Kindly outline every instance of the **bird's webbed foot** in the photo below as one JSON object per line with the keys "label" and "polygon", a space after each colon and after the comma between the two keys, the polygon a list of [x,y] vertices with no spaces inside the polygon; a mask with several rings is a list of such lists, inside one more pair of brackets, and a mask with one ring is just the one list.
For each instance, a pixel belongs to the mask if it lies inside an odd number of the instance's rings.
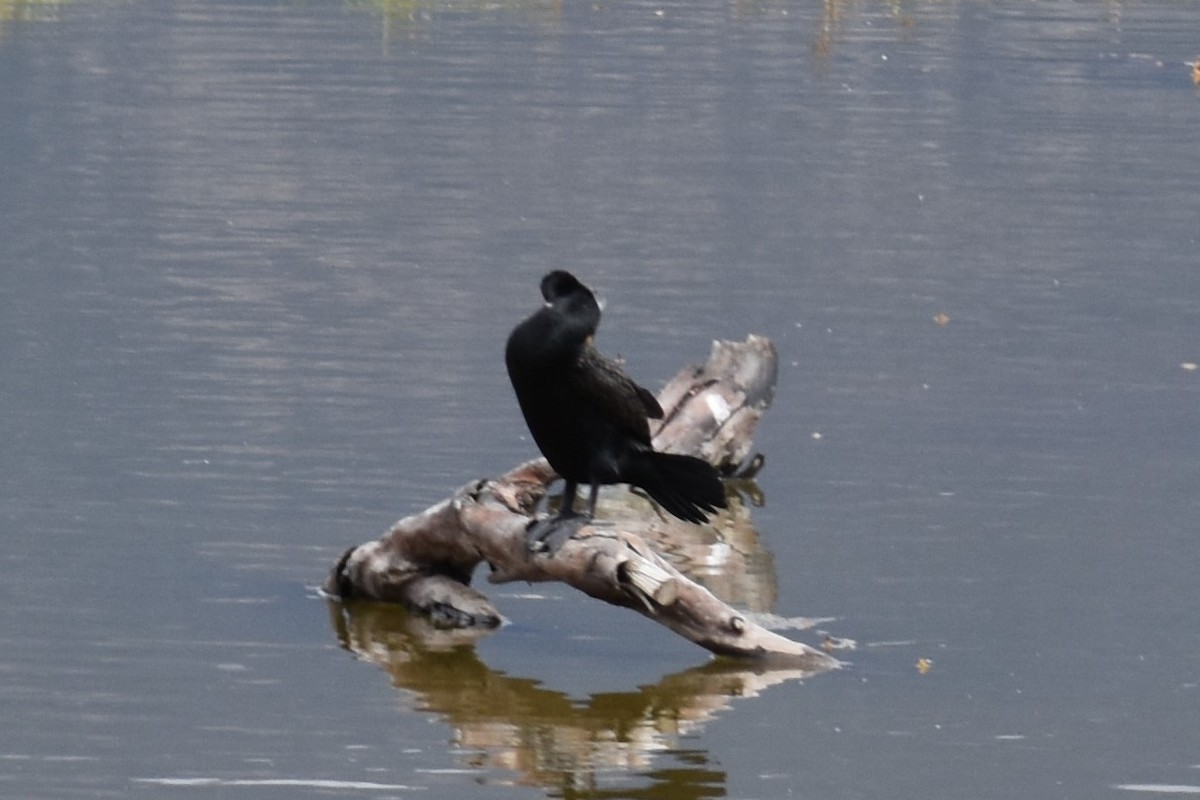
{"label": "bird's webbed foot", "polygon": [[552,556],[584,526],[590,522],[589,517],[572,513],[543,518],[530,523],[526,531],[526,545],[531,552],[541,552]]}

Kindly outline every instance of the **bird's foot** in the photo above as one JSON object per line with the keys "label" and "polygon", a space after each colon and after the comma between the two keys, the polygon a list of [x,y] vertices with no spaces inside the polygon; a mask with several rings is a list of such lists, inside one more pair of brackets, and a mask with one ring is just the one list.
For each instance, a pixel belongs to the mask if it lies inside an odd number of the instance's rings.
{"label": "bird's foot", "polygon": [[582,527],[592,522],[589,518],[578,514],[560,515],[548,517],[534,521],[528,527],[526,533],[527,548],[532,552],[540,552],[552,556]]}

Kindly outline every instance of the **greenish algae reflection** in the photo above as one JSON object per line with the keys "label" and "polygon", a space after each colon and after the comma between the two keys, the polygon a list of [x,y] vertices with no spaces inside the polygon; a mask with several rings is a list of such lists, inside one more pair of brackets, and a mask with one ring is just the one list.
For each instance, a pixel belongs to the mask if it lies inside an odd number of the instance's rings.
{"label": "greenish algae reflection", "polygon": [[[431,28],[438,18],[466,14],[499,16],[504,14],[522,16],[534,22],[554,28],[562,22],[564,9],[561,0],[372,0],[345,0],[351,7],[371,12],[380,18],[384,41],[411,36]],[[885,14],[892,19],[897,36],[908,36],[917,27],[921,3],[909,4],[896,0],[879,0],[871,5],[855,0],[824,0],[821,5],[820,22],[813,34],[812,51],[817,65],[826,66],[836,44],[856,17]],[[737,19],[775,17],[786,19],[795,9],[793,0],[736,0],[728,6],[731,17]],[[592,1],[583,6],[591,14],[617,16],[628,11],[622,6]],[[925,6],[937,6],[955,0],[926,0]],[[672,13],[687,13],[676,8]]]}
{"label": "greenish algae reflection", "polygon": [[398,37],[409,36],[427,28],[439,17],[463,14],[514,14],[526,17],[540,24],[556,24],[562,19],[562,0],[501,0],[497,2],[487,2],[483,0],[346,0],[351,7],[369,11],[380,17],[384,42]]}
{"label": "greenish algae reflection", "polygon": [[60,18],[60,10],[63,5],[69,4],[70,0],[0,0],[0,34],[3,34],[5,24],[12,22],[26,22],[53,21]]}
{"label": "greenish algae reflection", "polygon": [[[794,669],[775,669],[718,659],[627,692],[595,694],[582,704],[559,692],[545,689],[532,679],[509,676],[488,667],[478,658],[473,644],[490,631],[435,628],[428,620],[398,607],[376,603],[345,603],[329,600],[330,621],[341,647],[388,672],[393,686],[414,695],[416,708],[436,715],[452,728],[454,744],[464,752],[464,766],[480,770],[502,770],[515,774],[517,784],[545,788],[555,795],[573,798],[708,798],[725,796],[725,774],[703,748],[680,748],[680,738],[698,733],[738,698],[755,696],[776,684],[809,677],[812,673]],[[668,767],[654,765],[667,757],[676,762]]]}

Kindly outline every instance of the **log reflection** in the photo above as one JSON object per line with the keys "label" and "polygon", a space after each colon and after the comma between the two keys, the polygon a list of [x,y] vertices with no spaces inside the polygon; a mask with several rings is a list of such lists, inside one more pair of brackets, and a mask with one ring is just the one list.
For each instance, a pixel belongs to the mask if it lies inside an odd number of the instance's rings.
{"label": "log reflection", "polygon": [[[376,603],[344,603],[332,600],[328,602],[331,623],[341,647],[387,671],[393,685],[413,695],[413,708],[432,713],[451,727],[453,743],[463,751],[464,766],[482,770],[501,769],[514,773],[517,784],[547,788],[559,796],[576,798],[643,797],[701,798],[725,795],[725,772],[713,766],[706,750],[680,747],[681,738],[698,732],[738,697],[752,697],[774,684],[806,677],[809,673],[794,669],[748,669],[746,663],[720,660],[664,677],[653,685],[626,692],[598,694],[581,703],[526,678],[514,677],[490,669],[478,658],[473,645],[488,630],[435,628],[427,619],[391,605]],[[656,758],[673,757],[671,765],[656,764]]]}

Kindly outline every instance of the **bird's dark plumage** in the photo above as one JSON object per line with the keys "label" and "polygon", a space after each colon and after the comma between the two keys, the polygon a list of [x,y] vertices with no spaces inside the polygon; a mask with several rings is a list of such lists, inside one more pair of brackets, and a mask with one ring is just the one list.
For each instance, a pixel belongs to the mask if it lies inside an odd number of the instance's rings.
{"label": "bird's dark plumage", "polygon": [[[546,305],[515,327],[506,344],[506,365],[521,409],[537,446],[566,483],[559,521],[575,516],[572,504],[579,483],[592,484],[588,513],[592,514],[598,485],[625,482],[642,488],[668,512],[688,522],[704,522],[708,513],[726,506],[724,487],[716,470],[709,463],[695,457],[655,452],[652,446],[648,418],[661,418],[664,412],[653,394],[630,379],[615,362],[602,356],[591,343],[600,322],[600,308],[592,292],[567,271],[554,271],[544,277],[540,286]],[[554,531],[543,531],[543,538]]]}

